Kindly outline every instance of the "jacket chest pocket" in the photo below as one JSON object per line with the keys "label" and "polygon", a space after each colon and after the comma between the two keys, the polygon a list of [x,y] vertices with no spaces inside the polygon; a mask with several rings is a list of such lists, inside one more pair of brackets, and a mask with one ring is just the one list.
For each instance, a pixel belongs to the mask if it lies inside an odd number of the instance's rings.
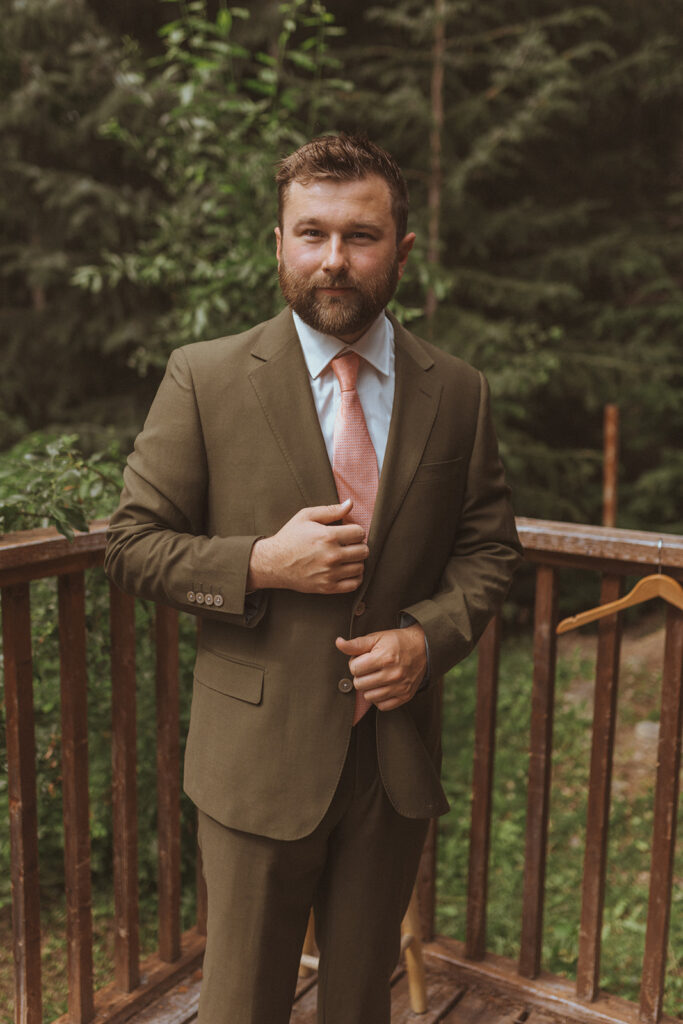
{"label": "jacket chest pocket", "polygon": [[417,469],[413,481],[413,485],[419,485],[433,483],[446,482],[450,480],[454,482],[459,478],[463,465],[463,458],[459,457],[455,459],[436,462],[428,462],[420,464]]}

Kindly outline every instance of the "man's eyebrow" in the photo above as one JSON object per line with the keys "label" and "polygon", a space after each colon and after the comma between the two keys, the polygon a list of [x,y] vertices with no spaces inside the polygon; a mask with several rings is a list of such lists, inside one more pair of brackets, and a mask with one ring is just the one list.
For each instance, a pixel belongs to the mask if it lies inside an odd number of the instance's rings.
{"label": "man's eyebrow", "polygon": [[[378,223],[370,221],[349,221],[344,226],[344,230],[370,230],[379,233],[382,229]],[[314,216],[302,217],[293,223],[293,230],[297,230],[307,226],[316,227],[325,226],[325,220]]]}

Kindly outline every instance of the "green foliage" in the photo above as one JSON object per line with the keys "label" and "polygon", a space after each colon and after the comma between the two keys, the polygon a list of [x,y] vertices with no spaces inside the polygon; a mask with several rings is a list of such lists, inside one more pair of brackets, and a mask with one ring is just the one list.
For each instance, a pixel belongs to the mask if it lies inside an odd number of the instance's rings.
{"label": "green foliage", "polygon": [[112,442],[107,450],[86,457],[76,447],[78,439],[76,435],[51,436],[39,433],[27,436],[10,450],[0,454],[0,534],[40,526],[53,525],[70,540],[76,531],[87,531],[89,521],[109,515],[117,502],[122,482],[122,456],[117,442]]}
{"label": "green foliage", "polygon": [[[418,240],[394,309],[416,329],[483,368],[491,380],[505,458],[520,514],[599,521],[602,405],[616,401],[622,408],[620,524],[683,530],[679,441],[683,428],[683,341],[681,123],[680,21],[666,4],[627,8],[613,0],[569,7],[558,0],[446,2],[439,261],[427,259],[434,6],[407,0],[360,10],[351,1],[336,7],[339,23],[319,0],[260,1],[246,8],[172,0],[151,62],[134,42],[111,39],[87,7],[62,0],[12,6],[0,29],[0,80],[6,101],[0,123],[6,155],[0,174],[0,216],[7,239],[0,280],[1,322],[7,339],[1,384],[0,449],[32,428],[78,430],[88,450],[98,448],[110,424],[128,443],[144,414],[170,348],[187,341],[234,332],[271,315],[279,305],[272,236],[276,208],[272,176],[276,160],[316,131],[360,127],[394,152],[408,175]],[[440,299],[433,322],[421,318],[429,286]]]}
{"label": "green foliage", "polygon": [[111,41],[81,2],[30,0],[6,5],[0,24],[0,86],[3,101],[0,117],[3,159],[0,165],[0,219],[3,241],[0,251],[0,331],[3,337],[3,373],[0,379],[0,448],[6,447],[26,432],[58,424],[65,430],[86,424],[96,446],[102,443],[109,425],[126,426],[135,413],[130,394],[137,381],[127,363],[130,347],[144,338],[166,300],[149,292],[142,304],[127,287],[118,288],[103,300],[72,285],[75,268],[98,257],[104,247],[122,250],[147,229],[153,195],[144,168],[122,147],[102,135],[100,125],[116,114],[137,58],[134,44]]}
{"label": "green foliage", "polygon": [[107,122],[103,131],[145,153],[148,171],[158,184],[160,199],[151,236],[131,251],[108,251],[103,263],[81,267],[74,280],[95,292],[120,285],[123,280],[140,289],[157,289],[173,297],[170,309],[134,352],[135,365],[143,374],[151,363],[162,367],[171,349],[180,344],[247,328],[260,319],[273,315],[281,306],[275,270],[273,227],[277,219],[273,177],[277,159],[306,139],[349,86],[335,75],[339,63],[328,54],[328,42],[340,32],[319,0],[294,0],[280,5],[280,23],[267,51],[247,48],[235,39],[235,29],[249,14],[244,9],[221,7],[214,19],[208,17],[204,0],[181,4],[171,0],[179,16],[162,28],[163,55],[155,61],[145,80],[131,83],[131,100],[149,111],[148,119],[133,132],[125,117]]}

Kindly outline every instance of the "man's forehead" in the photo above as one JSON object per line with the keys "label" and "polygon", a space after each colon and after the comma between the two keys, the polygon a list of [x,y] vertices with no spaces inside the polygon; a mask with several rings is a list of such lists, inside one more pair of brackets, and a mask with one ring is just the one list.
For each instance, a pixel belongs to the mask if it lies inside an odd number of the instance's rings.
{"label": "man's forehead", "polygon": [[353,209],[367,208],[372,210],[373,218],[391,213],[391,193],[387,182],[378,175],[370,175],[364,178],[349,180],[341,180],[330,178],[317,178],[303,182],[295,180],[289,184],[284,196],[284,209],[292,212],[297,217],[308,212],[319,217],[329,210],[342,208]]}

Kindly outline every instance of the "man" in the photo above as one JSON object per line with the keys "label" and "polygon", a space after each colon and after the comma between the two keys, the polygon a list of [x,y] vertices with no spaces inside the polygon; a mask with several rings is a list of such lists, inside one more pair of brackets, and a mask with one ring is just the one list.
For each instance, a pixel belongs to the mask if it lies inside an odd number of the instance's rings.
{"label": "man", "polygon": [[329,136],[314,140],[283,160],[278,170],[279,224],[275,230],[280,283],[288,307],[274,319],[240,335],[176,350],[127,468],[121,505],[111,524],[105,567],[122,588],[203,615],[185,765],[185,789],[197,805],[210,912],[199,1024],[287,1024],[309,909],[313,905],[320,952],[318,1020],[323,1024],[389,1024],[389,979],[398,957],[400,924],[412,889],[429,818],[448,810],[438,777],[440,762],[439,677],[470,651],[507,589],[520,551],[489,413],[486,383],[477,371],[412,336],[384,311],[404,270],[415,236],[407,231],[407,188],[391,156],[365,139]]}

